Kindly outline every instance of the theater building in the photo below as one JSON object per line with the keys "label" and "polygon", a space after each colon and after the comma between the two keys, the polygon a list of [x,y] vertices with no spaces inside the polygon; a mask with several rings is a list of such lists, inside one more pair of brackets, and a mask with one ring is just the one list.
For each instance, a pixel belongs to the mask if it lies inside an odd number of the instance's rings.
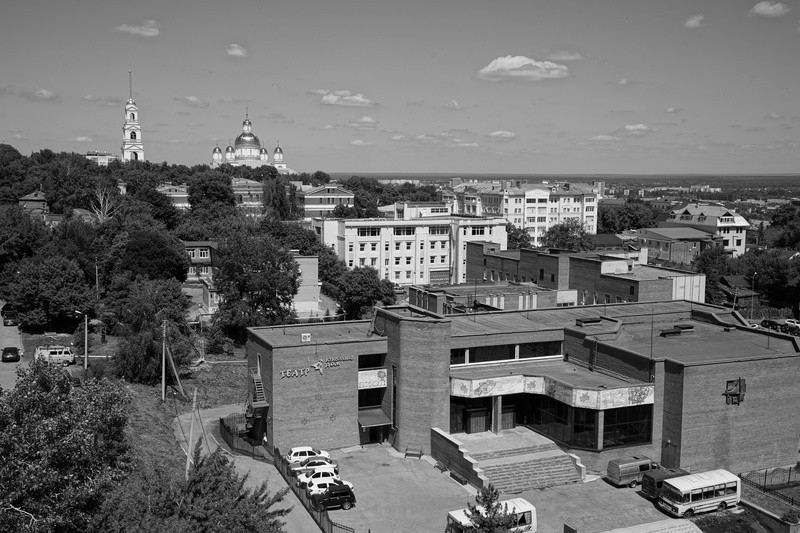
{"label": "theater building", "polygon": [[248,418],[254,436],[280,448],[308,444],[329,449],[383,441],[400,451],[417,448],[455,469],[475,467],[465,457],[463,441],[481,435],[503,438],[522,429],[540,439],[545,436],[563,451],[577,455],[589,471],[603,472],[609,459],[642,453],[667,465],[697,471],[721,467],[737,472],[795,463],[798,459],[800,391],[795,382],[800,374],[799,338],[747,327],[745,319],[730,309],[689,301],[657,302],[444,315],[409,306],[378,307],[374,320],[248,328],[247,353],[250,370]]}

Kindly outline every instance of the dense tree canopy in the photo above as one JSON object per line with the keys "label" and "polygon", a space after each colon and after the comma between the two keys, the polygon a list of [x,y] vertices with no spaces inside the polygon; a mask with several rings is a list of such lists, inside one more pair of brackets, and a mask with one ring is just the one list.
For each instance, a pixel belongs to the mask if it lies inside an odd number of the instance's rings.
{"label": "dense tree canopy", "polygon": [[9,391],[0,391],[0,523],[0,532],[70,532],[81,533],[89,530],[92,520],[108,493],[126,473],[129,459],[124,433],[127,420],[127,397],[120,383],[106,380],[88,380],[79,386],[74,385],[68,372],[60,367],[41,362],[33,362],[30,367],[20,366],[16,387]]}
{"label": "dense tree canopy", "polygon": [[595,246],[591,235],[587,233],[580,220],[576,218],[571,218],[562,223],[554,225],[549,228],[545,234],[543,241],[544,246],[550,248],[555,248],[572,251],[581,251],[592,250]]}
{"label": "dense tree canopy", "polygon": [[126,235],[121,235],[114,247],[114,268],[116,272],[130,272],[133,277],[142,276],[152,279],[176,279],[181,282],[186,280],[189,262],[183,246],[176,238],[153,229],[143,228],[133,230]]}
{"label": "dense tree canopy", "polygon": [[525,229],[520,228],[510,223],[506,223],[507,243],[507,250],[513,250],[532,247],[532,237]]}
{"label": "dense tree canopy", "polygon": [[599,205],[598,225],[597,234],[612,233],[619,233],[626,230],[653,227],[655,224],[655,218],[658,212],[652,208],[649,204],[630,201],[621,206],[604,204]]}
{"label": "dense tree canopy", "polygon": [[357,267],[343,273],[338,283],[339,295],[339,303],[348,320],[360,319],[362,315],[378,302],[383,302],[388,298],[387,289],[384,282],[388,283],[389,291],[393,284],[380,279],[377,271],[370,267]]}

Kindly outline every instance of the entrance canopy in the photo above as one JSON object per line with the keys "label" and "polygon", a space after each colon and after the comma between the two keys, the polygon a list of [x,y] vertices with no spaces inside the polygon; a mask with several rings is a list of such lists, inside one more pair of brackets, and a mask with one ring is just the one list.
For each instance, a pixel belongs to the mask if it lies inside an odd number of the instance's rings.
{"label": "entrance canopy", "polygon": [[359,425],[363,428],[377,427],[391,425],[391,420],[383,411],[381,407],[375,407],[377,408],[363,409],[358,411],[358,419]]}

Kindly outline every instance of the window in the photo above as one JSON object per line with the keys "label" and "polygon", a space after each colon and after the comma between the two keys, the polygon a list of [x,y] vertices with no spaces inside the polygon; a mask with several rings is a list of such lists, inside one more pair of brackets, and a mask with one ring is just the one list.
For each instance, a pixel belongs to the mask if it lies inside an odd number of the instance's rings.
{"label": "window", "polygon": [[411,257],[406,257],[405,260],[405,264],[410,266],[412,259]]}
{"label": "window", "polygon": [[744,378],[739,378],[735,380],[728,380],[726,383],[726,388],[724,394],[727,404],[738,405],[742,402],[746,391],[746,383]]}
{"label": "window", "polygon": [[449,235],[449,227],[447,226],[432,226],[429,231],[430,236],[431,235]]}
{"label": "window", "polygon": [[400,249],[401,243],[397,242],[396,244],[395,242],[395,251],[399,251]]}
{"label": "window", "polygon": [[377,251],[377,243],[371,243],[371,251]]}
{"label": "window", "polygon": [[435,263],[435,256],[430,256],[430,262],[431,264]]}
{"label": "window", "polygon": [[633,285],[632,284],[629,288],[629,293],[630,295],[634,295],[635,293],[635,286]]}
{"label": "window", "polygon": [[190,258],[194,259],[195,257],[195,250],[193,249],[189,249],[188,251],[187,249],[187,254]]}
{"label": "window", "polygon": [[385,258],[385,266],[388,266],[389,264],[389,259],[387,258]]}
{"label": "window", "polygon": [[357,232],[358,236],[362,237],[366,237],[371,236],[371,237],[380,236],[380,228],[374,227],[361,227],[363,228],[358,228]]}
{"label": "window", "polygon": [[359,246],[359,251],[363,252],[364,250],[365,252],[365,243],[360,243]]}
{"label": "window", "polygon": [[365,265],[365,258],[360,258],[359,261],[359,265],[360,267],[364,267]]}
{"label": "window", "polygon": [[394,227],[393,230],[395,236],[411,236],[415,235],[415,227]]}
{"label": "window", "polygon": [[385,244],[385,251],[388,252],[389,250],[389,244],[387,241]]}
{"label": "window", "polygon": [[394,262],[395,265],[400,265],[400,257],[395,257]]}
{"label": "window", "polygon": [[353,261],[351,258],[348,262],[348,267],[352,268],[353,266]]}
{"label": "window", "polygon": [[135,121],[136,120],[135,118],[135,114],[133,113],[130,114],[130,119],[131,121]]}
{"label": "window", "polygon": [[399,280],[400,278],[400,273],[399,271],[395,271],[395,276],[394,276],[396,280]]}
{"label": "window", "polygon": [[471,233],[473,236],[480,235],[484,235],[485,233],[485,227],[472,227],[471,229]]}
{"label": "window", "polygon": [[430,244],[430,249],[432,249],[432,250],[436,248],[436,243],[435,241],[431,241]]}
{"label": "window", "polygon": [[587,206],[586,208],[586,212],[594,212],[594,206]]}
{"label": "window", "polygon": [[420,250],[424,250],[424,242],[420,242]]}
{"label": "window", "polygon": [[556,275],[552,274],[550,276],[550,282],[555,282],[555,276]]}
{"label": "window", "polygon": [[419,261],[420,265],[424,265],[424,257],[420,257]]}
{"label": "window", "polygon": [[407,242],[406,245],[406,250],[411,250],[412,246],[412,243],[411,242]]}
{"label": "window", "polygon": [[406,279],[412,279],[412,271],[406,271]]}
{"label": "window", "polygon": [[354,245],[353,243],[349,243],[348,247],[348,251],[352,253],[354,249]]}
{"label": "window", "polygon": [[130,139],[132,140],[136,140],[137,138],[136,132],[131,132],[130,135]]}
{"label": "window", "polygon": [[440,257],[440,262],[442,263],[446,263],[446,257],[447,256],[443,255],[441,256]]}
{"label": "window", "polygon": [[204,249],[200,249],[202,250],[199,250],[199,257],[202,259],[208,258],[209,256],[209,251]]}

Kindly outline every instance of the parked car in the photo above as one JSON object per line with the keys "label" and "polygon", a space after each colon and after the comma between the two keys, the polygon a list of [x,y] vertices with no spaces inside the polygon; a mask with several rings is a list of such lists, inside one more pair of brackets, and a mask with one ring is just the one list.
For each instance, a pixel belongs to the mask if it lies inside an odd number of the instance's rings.
{"label": "parked car", "polygon": [[16,347],[3,347],[2,350],[2,354],[0,358],[3,362],[16,362],[20,361],[21,357],[20,349]]}
{"label": "parked car", "polygon": [[780,331],[784,333],[795,335],[800,334],[800,327],[793,321],[785,320],[780,326]]}
{"label": "parked car", "polygon": [[69,365],[75,363],[75,357],[70,348],[62,345],[47,345],[37,347],[34,353],[34,359],[44,361],[55,364]]}
{"label": "parked car", "polygon": [[626,485],[633,488],[639,483],[641,483],[643,475],[647,472],[660,468],[660,464],[645,456],[634,456],[612,460],[608,462],[607,471],[607,477],[614,485],[619,486]]}
{"label": "parked car", "polygon": [[312,471],[301,474],[297,476],[297,480],[300,487],[304,488],[312,481],[319,481],[324,480],[339,479],[339,476],[335,468],[331,466],[322,466]]}
{"label": "parked car", "polygon": [[9,310],[4,308],[2,313],[3,321],[3,326],[15,326],[19,325],[18,316],[17,312],[13,310]]}
{"label": "parked car", "polygon": [[329,452],[313,448],[309,446],[299,446],[291,448],[287,456],[288,461],[291,463],[299,462],[312,457],[321,457],[330,458]]}
{"label": "parked car", "polygon": [[336,472],[338,473],[338,466],[336,462],[328,458],[320,456],[316,456],[306,459],[305,459],[298,463],[291,463],[290,470],[291,474],[295,476],[315,470],[317,467],[328,466],[333,466]]}
{"label": "parked car", "polygon": [[764,328],[775,330],[779,330],[781,325],[778,321],[770,319],[763,319],[761,322],[761,326]]}
{"label": "parked car", "polygon": [[312,496],[325,493],[332,487],[347,486],[352,490],[354,488],[352,483],[339,479],[328,479],[330,480],[325,480],[309,483],[306,488],[308,495]]}
{"label": "parked car", "polygon": [[344,485],[339,485],[337,486],[332,486],[324,493],[312,496],[312,502],[315,508],[327,508],[340,507],[345,510],[350,509],[356,502],[356,498],[350,486]]}

